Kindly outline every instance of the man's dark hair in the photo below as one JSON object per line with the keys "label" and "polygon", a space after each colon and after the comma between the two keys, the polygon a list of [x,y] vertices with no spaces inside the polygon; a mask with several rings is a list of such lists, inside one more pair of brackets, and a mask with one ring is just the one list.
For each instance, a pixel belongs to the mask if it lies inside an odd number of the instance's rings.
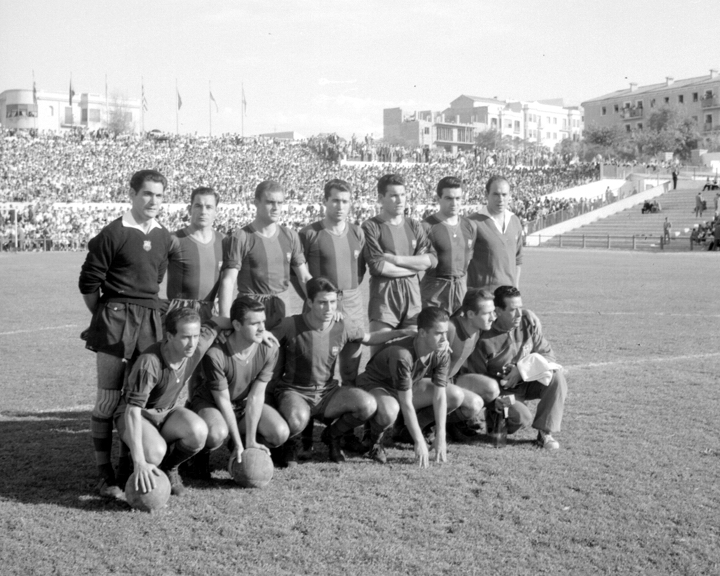
{"label": "man's dark hair", "polygon": [[337,190],[341,192],[348,192],[352,193],[352,190],[348,182],[340,179],[332,179],[325,183],[324,188],[324,197],[327,201],[330,197],[333,189]]}
{"label": "man's dark hair", "polygon": [[256,187],[255,192],[255,200],[260,200],[265,192],[271,193],[274,192],[285,192],[281,184],[275,181],[271,180],[267,180],[262,182]]}
{"label": "man's dark hair", "polygon": [[480,312],[480,304],[484,301],[494,301],[494,295],[490,292],[484,289],[471,289],[466,294],[464,298],[460,310],[457,312],[464,312],[471,311],[476,314]]}
{"label": "man's dark hair", "polygon": [[405,180],[401,175],[397,174],[384,174],[378,181],[377,185],[377,189],[379,194],[384,196],[387,190],[387,187],[392,185],[401,186],[405,186]]}
{"label": "man's dark hair", "polygon": [[462,188],[462,182],[459,178],[452,176],[448,176],[441,179],[437,184],[436,191],[438,198],[442,198],[443,190],[447,188],[452,189]]}
{"label": "man's dark hair", "polygon": [[505,309],[505,299],[510,298],[522,296],[520,292],[516,287],[512,286],[499,286],[494,292],[494,303],[497,308]]}
{"label": "man's dark hair", "polygon": [[422,329],[427,330],[434,328],[439,322],[447,322],[449,319],[449,315],[444,309],[437,307],[427,307],[422,310],[418,316],[417,321],[418,330]]}
{"label": "man's dark hair", "polygon": [[159,172],[155,170],[141,170],[135,173],[134,173],[130,180],[130,186],[135,192],[139,192],[145,182],[148,181],[160,183],[163,185],[163,192],[167,187],[167,179]]}
{"label": "man's dark hair", "polygon": [[314,301],[315,297],[321,292],[330,292],[339,293],[337,288],[329,279],[322,277],[316,277],[309,280],[306,285],[306,293],[309,300]]}
{"label": "man's dark hair", "polygon": [[173,335],[177,335],[178,326],[182,323],[189,323],[196,322],[201,325],[201,319],[198,313],[193,308],[175,308],[166,315],[165,324],[166,332]]}
{"label": "man's dark hair", "polygon": [[492,184],[498,181],[503,181],[509,184],[509,181],[504,176],[500,175],[492,175],[488,180],[485,187],[486,193],[487,194],[489,194]]}
{"label": "man's dark hair", "polygon": [[214,195],[217,207],[218,203],[219,205],[220,199],[219,195],[214,188],[210,187],[198,187],[193,190],[191,194],[190,204],[192,205],[196,196]]}
{"label": "man's dark hair", "polygon": [[246,317],[249,312],[264,312],[265,308],[262,303],[250,297],[243,296],[236,299],[233,303],[230,310],[230,318],[232,322],[236,320],[242,324],[244,324]]}

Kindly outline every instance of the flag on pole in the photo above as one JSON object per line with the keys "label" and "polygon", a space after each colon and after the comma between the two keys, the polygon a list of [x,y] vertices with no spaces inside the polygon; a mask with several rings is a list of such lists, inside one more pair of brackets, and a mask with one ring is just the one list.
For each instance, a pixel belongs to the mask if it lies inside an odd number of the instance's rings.
{"label": "flag on pole", "polygon": [[33,83],[33,103],[36,104],[37,104],[37,93],[36,84],[34,80]]}
{"label": "flag on pole", "polygon": [[177,104],[178,110],[180,110],[182,106],[182,100],[178,90],[177,93]]}
{"label": "flag on pole", "polygon": [[217,103],[211,91],[209,93],[210,101],[215,104],[216,108],[216,112],[220,113],[219,112],[219,108]]}
{"label": "flag on pole", "polygon": [[144,90],[144,84],[141,84],[141,95],[142,95],[141,99],[142,107],[144,111],[148,111],[147,101]]}
{"label": "flag on pole", "polygon": [[242,86],[242,109],[243,115],[246,115],[247,104],[244,90],[244,86]]}
{"label": "flag on pole", "polygon": [[72,78],[70,79],[69,92],[69,105],[72,106],[72,102],[74,95],[75,97],[75,92],[73,89],[72,82]]}

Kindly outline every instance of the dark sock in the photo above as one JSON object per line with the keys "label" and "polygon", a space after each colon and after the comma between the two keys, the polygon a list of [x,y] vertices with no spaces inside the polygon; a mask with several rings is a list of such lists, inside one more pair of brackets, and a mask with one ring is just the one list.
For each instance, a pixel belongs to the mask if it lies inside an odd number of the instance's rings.
{"label": "dark sock", "polygon": [[459,408],[448,415],[446,420],[447,424],[464,422],[466,419],[462,414]]}
{"label": "dark sock", "polygon": [[94,447],[96,462],[98,468],[111,463],[112,440],[113,423],[112,418],[100,418],[93,416],[91,418],[91,435]]}
{"label": "dark sock", "polygon": [[171,470],[176,468],[183,462],[195,455],[195,454],[201,450],[188,448],[183,445],[181,441],[175,441],[168,451],[160,466],[161,469],[166,470]]}
{"label": "dark sock", "polygon": [[352,415],[352,413],[345,413],[332,424],[329,428],[330,436],[334,438],[338,438],[342,436],[347,432],[353,430],[357,427],[363,424],[364,421]]}

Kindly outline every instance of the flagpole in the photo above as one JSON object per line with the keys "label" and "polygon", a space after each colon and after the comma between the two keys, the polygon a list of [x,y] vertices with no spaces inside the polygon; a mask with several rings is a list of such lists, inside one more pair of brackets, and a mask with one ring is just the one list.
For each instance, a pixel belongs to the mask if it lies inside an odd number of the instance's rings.
{"label": "flagpole", "polygon": [[178,91],[177,78],[176,80],[176,134],[179,134],[179,101],[178,97],[179,93]]}
{"label": "flagpole", "polygon": [[105,113],[105,126],[107,127],[108,122],[109,118],[109,110],[108,93],[107,74],[105,74],[105,106],[106,104]]}
{"label": "flagpole", "polygon": [[141,133],[143,134],[145,133],[144,116],[145,106],[144,83],[144,78],[145,77],[141,76]]}
{"label": "flagpole", "polygon": [[241,82],[241,138],[244,138],[244,126],[245,106],[244,83],[245,82]]}
{"label": "flagpole", "polygon": [[209,135],[211,138],[212,134],[212,103],[210,98],[211,94],[211,83],[209,79],[209,95],[208,99],[209,107]]}
{"label": "flagpole", "polygon": [[33,88],[33,102],[35,106],[35,113],[33,121],[34,129],[37,129],[37,119],[38,115],[37,94],[35,78],[34,73],[34,69],[32,70]]}

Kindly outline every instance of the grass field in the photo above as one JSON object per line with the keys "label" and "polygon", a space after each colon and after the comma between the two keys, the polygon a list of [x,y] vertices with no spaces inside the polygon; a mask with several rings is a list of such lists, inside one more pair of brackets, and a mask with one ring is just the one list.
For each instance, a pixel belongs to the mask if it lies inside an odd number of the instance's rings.
{"label": "grass field", "polygon": [[[500,451],[485,445],[450,445],[448,463],[420,471],[411,464],[412,452],[407,446],[390,449],[391,464],[384,467],[357,457],[340,466],[325,462],[325,447],[318,442],[314,459],[292,470],[278,470],[265,490],[241,490],[218,468],[213,483],[189,482],[189,496],[150,516],[97,498],[88,418],[95,391],[94,357],[77,337],[90,320],[76,286],[83,253],[0,255],[0,288],[5,298],[0,314],[0,575],[159,574],[478,574],[720,574],[720,393],[720,305],[719,256],[712,253],[657,254],[584,250],[537,249],[526,252],[522,283],[525,305],[537,312],[562,364],[568,368],[569,394],[558,454],[532,448],[530,431]],[[213,461],[221,469],[227,454],[222,449]]]}

